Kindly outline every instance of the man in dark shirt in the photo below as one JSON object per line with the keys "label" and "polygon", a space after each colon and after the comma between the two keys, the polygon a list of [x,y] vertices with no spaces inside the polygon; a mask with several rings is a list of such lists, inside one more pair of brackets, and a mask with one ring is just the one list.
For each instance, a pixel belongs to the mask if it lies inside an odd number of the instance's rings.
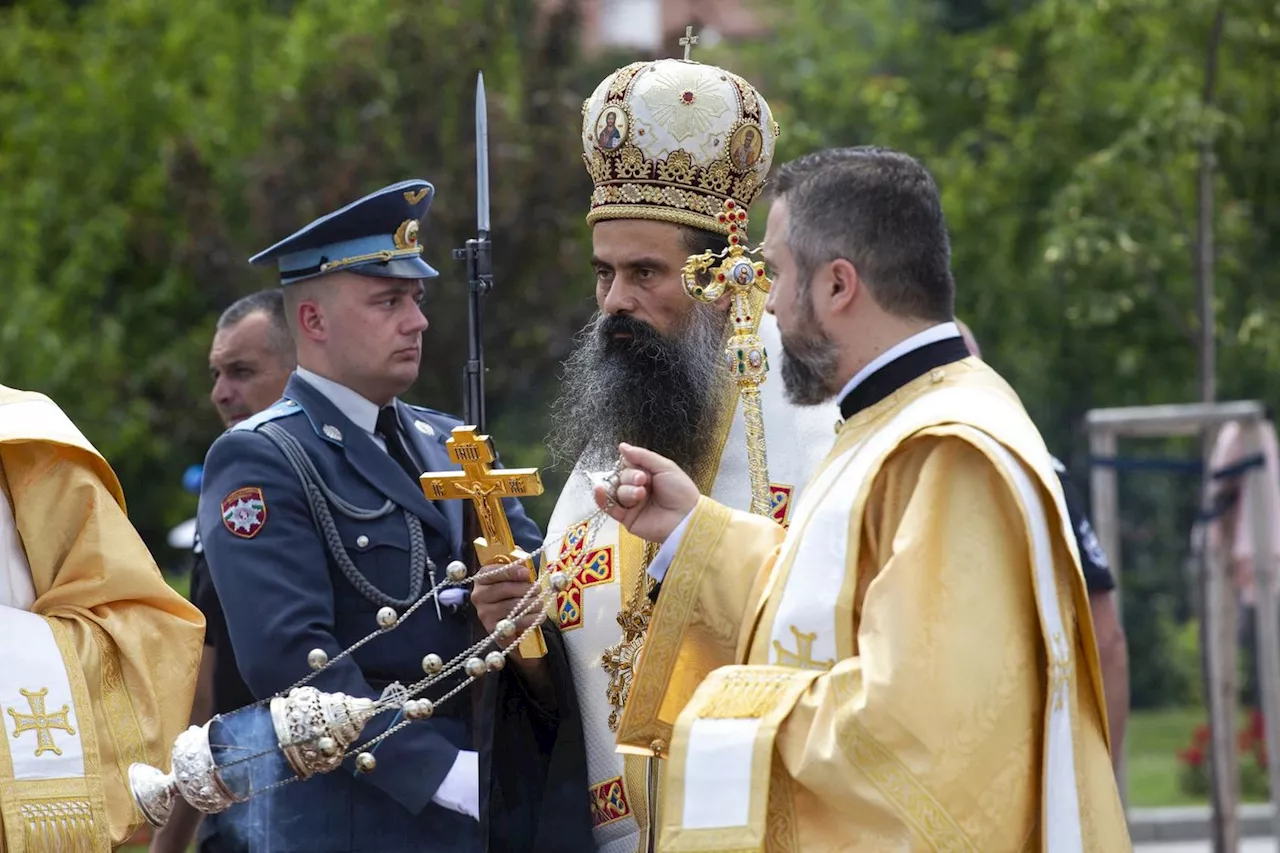
{"label": "man in dark shirt", "polygon": [[209,572],[208,564],[198,537],[194,549],[194,560],[191,577],[190,600],[204,615],[206,620],[205,655],[201,675],[208,678],[208,713],[202,715],[205,721],[214,715],[225,714],[253,703],[255,699],[242,679],[232,654],[226,621]]}
{"label": "man in dark shirt", "polygon": [[[285,320],[282,290],[272,289],[245,296],[227,308],[218,320],[208,359],[213,385],[210,396],[225,426],[229,428],[279,400],[296,363],[295,349]],[[202,725],[216,714],[224,714],[253,703],[255,699],[241,677],[235,661],[222,608],[197,534],[193,549],[190,600],[204,615],[206,622],[204,648],[190,724]],[[218,832],[219,815],[209,815],[202,824],[200,813],[179,799],[169,822],[154,834],[149,853],[182,853],[200,828],[199,853],[238,853],[242,848],[229,844]]]}
{"label": "man in dark shirt", "polygon": [[[1077,542],[1082,570],[1088,591],[1090,608],[1096,635],[1111,738],[1111,750],[1113,765],[1117,766],[1121,755],[1129,702],[1129,690],[1127,646],[1115,601],[1115,581],[1107,558],[1085,512],[1083,499],[1068,475],[1065,467],[1058,459],[1052,458],[1053,466],[1058,475]],[[956,321],[971,353],[980,358],[981,352],[971,331],[964,323]]]}

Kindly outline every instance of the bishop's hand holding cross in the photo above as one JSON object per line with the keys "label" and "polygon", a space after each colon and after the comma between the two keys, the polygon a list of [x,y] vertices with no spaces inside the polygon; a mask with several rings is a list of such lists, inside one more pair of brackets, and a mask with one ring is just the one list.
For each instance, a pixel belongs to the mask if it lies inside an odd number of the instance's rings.
{"label": "bishop's hand holding cross", "polygon": [[[454,427],[452,436],[446,443],[450,458],[462,467],[461,471],[424,473],[419,480],[425,496],[432,500],[469,499],[473,503],[483,534],[472,542],[481,566],[510,565],[506,573],[490,579],[488,583],[477,583],[471,599],[487,630],[493,632],[496,621],[509,615],[510,607],[506,607],[505,585],[512,584],[521,586],[521,593],[538,578],[529,555],[516,546],[502,504],[502,498],[536,496],[544,490],[537,469],[493,469],[496,454],[489,436],[477,435],[475,426]],[[535,660],[546,655],[546,646],[540,628],[536,628],[522,641],[518,650],[521,658]],[[517,636],[531,623],[540,622],[546,615],[541,610],[526,616],[517,623]]]}

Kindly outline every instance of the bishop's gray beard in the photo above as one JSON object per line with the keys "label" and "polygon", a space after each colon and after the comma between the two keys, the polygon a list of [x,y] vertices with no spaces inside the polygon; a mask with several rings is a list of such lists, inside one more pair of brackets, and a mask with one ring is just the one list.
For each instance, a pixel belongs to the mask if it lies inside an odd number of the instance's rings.
{"label": "bishop's gray beard", "polygon": [[[597,313],[578,336],[579,345],[568,358],[561,393],[552,409],[553,426],[546,442],[554,460],[571,464],[580,457],[588,470],[610,468],[617,459],[619,442],[627,442],[660,453],[688,471],[707,451],[710,434],[728,378],[723,355],[728,315],[708,305],[696,304],[682,327],[668,338],[648,324],[627,316],[609,316]],[[619,333],[630,335],[630,339],[616,339]]]}

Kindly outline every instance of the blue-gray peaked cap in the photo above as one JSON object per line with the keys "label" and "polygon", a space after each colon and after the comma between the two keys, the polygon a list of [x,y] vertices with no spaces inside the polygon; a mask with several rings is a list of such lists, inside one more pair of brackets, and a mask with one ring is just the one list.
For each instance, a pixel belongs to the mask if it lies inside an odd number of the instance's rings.
{"label": "blue-gray peaked cap", "polygon": [[290,285],[328,273],[344,270],[377,277],[420,279],[436,277],[439,273],[421,257],[422,249],[418,239],[420,224],[425,218],[434,195],[434,186],[426,180],[414,179],[390,185],[320,218],[250,259],[251,265],[275,261],[279,268],[281,285]]}

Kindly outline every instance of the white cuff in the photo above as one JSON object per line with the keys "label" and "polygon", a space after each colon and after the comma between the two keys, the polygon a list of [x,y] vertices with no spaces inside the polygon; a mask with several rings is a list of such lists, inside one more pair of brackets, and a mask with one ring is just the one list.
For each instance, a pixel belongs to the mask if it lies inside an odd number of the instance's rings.
{"label": "white cuff", "polygon": [[677,554],[681,540],[693,514],[692,510],[680,523],[662,545],[652,561],[648,569],[648,574],[658,582],[662,582],[671,563]]}
{"label": "white cuff", "polygon": [[479,794],[478,753],[470,750],[460,750],[452,767],[433,796],[432,801],[441,806],[462,814],[468,815],[477,820],[479,819]]}

